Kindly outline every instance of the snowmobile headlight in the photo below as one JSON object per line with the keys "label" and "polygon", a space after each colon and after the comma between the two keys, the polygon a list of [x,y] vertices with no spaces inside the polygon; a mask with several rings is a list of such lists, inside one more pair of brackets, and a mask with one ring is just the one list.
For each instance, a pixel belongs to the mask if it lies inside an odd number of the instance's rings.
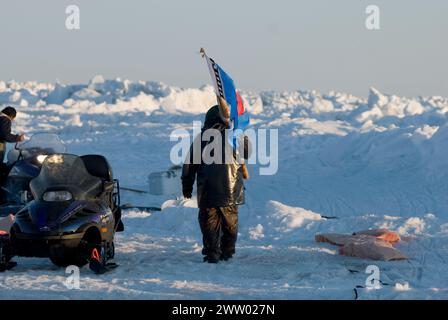
{"label": "snowmobile headlight", "polygon": [[60,164],[64,163],[64,157],[62,155],[54,154],[56,155],[52,155],[48,157],[48,163],[53,164]]}
{"label": "snowmobile headlight", "polygon": [[43,198],[44,201],[52,202],[61,201],[68,201],[72,199],[72,195],[70,192],[66,191],[48,191],[44,193]]}
{"label": "snowmobile headlight", "polygon": [[49,155],[38,155],[37,157],[37,161],[41,164],[43,163],[48,156]]}

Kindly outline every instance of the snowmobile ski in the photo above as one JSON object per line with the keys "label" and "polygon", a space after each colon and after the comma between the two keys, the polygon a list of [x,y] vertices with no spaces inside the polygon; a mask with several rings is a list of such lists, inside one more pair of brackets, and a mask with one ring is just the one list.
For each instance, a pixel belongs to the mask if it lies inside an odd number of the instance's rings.
{"label": "snowmobile ski", "polygon": [[96,248],[92,250],[92,252],[89,263],[89,268],[96,274],[103,274],[112,270],[118,267],[118,264],[117,264],[113,262],[107,262],[107,260],[105,254],[100,254],[100,252]]}

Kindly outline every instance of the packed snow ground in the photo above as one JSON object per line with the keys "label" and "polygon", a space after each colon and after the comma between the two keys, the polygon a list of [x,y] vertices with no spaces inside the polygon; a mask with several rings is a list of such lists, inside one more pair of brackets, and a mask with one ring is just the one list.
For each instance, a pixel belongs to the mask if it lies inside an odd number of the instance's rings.
{"label": "packed snow ground", "polygon": [[[259,176],[257,165],[250,166],[251,178],[247,183],[247,203],[240,208],[240,228],[236,256],[232,261],[211,265],[202,263],[201,242],[195,201],[122,192],[122,201],[140,205],[163,206],[162,212],[126,211],[124,215],[125,232],[118,235],[116,261],[121,266],[107,275],[96,276],[87,268],[81,269],[81,290],[70,290],[65,287],[66,273],[45,259],[18,258],[18,267],[0,275],[0,298],[73,299],[355,299],[354,287],[366,284],[366,266],[374,264],[380,268],[383,285],[380,290],[358,289],[359,299],[448,299],[448,121],[448,98],[434,97],[405,98],[383,94],[372,88],[367,99],[334,92],[324,95],[314,91],[244,93],[243,98],[252,117],[253,128],[279,128],[279,170],[275,176]],[[77,154],[100,153],[108,158],[121,185],[148,190],[148,173],[169,169],[169,149],[175,144],[168,139],[172,130],[178,128],[191,129],[193,120],[202,120],[208,107],[214,104],[215,98],[211,86],[194,89],[181,89],[154,82],[133,82],[96,77],[86,85],[0,82],[0,105],[16,105],[20,112],[13,130],[30,134],[43,131],[58,133],[67,145],[69,152]],[[384,226],[409,238],[398,246],[411,259],[398,262],[377,262],[339,256],[335,246],[314,243],[314,234],[321,232],[350,232]],[[326,219],[321,216],[337,216],[337,219]]]}

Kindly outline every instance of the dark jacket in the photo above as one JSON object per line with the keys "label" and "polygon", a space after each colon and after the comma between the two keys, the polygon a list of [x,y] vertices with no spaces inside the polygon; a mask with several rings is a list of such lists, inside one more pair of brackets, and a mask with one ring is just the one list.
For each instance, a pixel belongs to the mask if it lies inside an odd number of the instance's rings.
{"label": "dark jacket", "polygon": [[18,141],[20,136],[18,135],[11,134],[11,121],[9,117],[2,113],[0,113],[0,162],[3,163],[3,161],[6,149],[6,143],[8,142],[13,143]]}
{"label": "dark jacket", "polygon": [[[190,163],[183,164],[182,177],[182,185],[184,193],[191,194],[196,177],[197,179],[197,190],[198,206],[201,208],[212,208],[223,207],[244,204],[244,186],[242,170],[242,166],[236,160],[236,156],[234,152],[230,152],[232,161],[230,164],[224,162],[225,153],[223,151],[223,158],[221,163],[217,164],[207,164],[203,162],[201,157],[201,163],[193,164],[193,142],[188,156]],[[228,127],[221,119],[219,115],[219,108],[216,106],[211,108],[207,114],[201,136],[204,131],[211,128],[218,130],[221,133],[222,147],[233,151],[232,147],[225,137],[225,131]],[[204,149],[210,142],[206,141],[201,143],[201,155]],[[196,138],[202,140],[200,136]]]}
{"label": "dark jacket", "polygon": [[19,135],[17,135],[11,134],[11,121],[9,117],[3,114],[0,114],[0,143],[4,143],[6,142],[13,143],[18,141],[19,139]]}

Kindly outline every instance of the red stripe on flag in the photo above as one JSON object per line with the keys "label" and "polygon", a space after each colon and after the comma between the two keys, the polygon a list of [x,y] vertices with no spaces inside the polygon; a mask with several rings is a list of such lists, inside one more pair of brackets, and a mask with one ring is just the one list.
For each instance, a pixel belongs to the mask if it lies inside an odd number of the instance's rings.
{"label": "red stripe on flag", "polygon": [[241,99],[240,93],[236,90],[237,103],[237,107],[238,115],[239,116],[243,114],[244,114],[245,111],[242,98]]}

